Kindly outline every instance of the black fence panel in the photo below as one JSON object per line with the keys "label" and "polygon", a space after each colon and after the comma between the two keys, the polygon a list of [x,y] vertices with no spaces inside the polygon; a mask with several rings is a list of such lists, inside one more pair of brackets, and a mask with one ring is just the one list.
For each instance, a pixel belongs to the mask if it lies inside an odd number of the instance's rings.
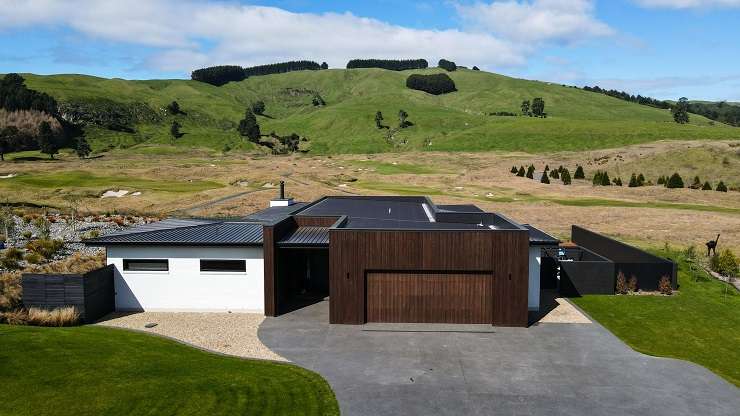
{"label": "black fence panel", "polygon": [[73,306],[80,312],[82,322],[91,323],[115,309],[113,274],[114,265],[110,265],[84,274],[23,274],[22,279],[23,303],[26,308],[32,307],[50,310],[61,307]]}
{"label": "black fence panel", "polygon": [[637,248],[578,226],[573,225],[571,239],[574,243],[614,262],[616,273],[623,272],[628,281],[634,275],[638,281],[638,286],[641,290],[656,291],[660,280],[663,276],[668,276],[674,289],[678,288],[677,275],[677,265],[673,261],[656,256]]}
{"label": "black fence panel", "polygon": [[607,261],[560,261],[560,293],[564,296],[579,296],[589,294],[614,294],[615,288],[615,266],[613,262]]}

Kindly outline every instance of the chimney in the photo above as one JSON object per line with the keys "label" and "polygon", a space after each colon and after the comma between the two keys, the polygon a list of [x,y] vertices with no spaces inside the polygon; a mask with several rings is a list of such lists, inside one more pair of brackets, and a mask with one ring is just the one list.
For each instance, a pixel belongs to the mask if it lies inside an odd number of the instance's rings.
{"label": "chimney", "polygon": [[280,181],[279,188],[279,193],[278,198],[271,200],[269,205],[270,207],[283,206],[288,206],[293,205],[294,202],[292,198],[285,198],[285,185],[284,181]]}

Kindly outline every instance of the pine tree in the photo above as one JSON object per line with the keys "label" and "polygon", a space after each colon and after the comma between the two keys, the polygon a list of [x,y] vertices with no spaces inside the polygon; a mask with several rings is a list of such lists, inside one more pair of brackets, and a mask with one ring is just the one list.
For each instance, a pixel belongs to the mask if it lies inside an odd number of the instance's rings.
{"label": "pine tree", "polygon": [[377,111],[375,117],[376,128],[378,129],[382,129],[383,127],[382,123],[383,119],[382,113],[381,111]]}
{"label": "pine tree", "polygon": [[637,178],[637,183],[640,187],[644,186],[645,182],[645,178],[643,174],[641,173],[640,173]]}
{"label": "pine tree", "polygon": [[688,107],[689,106],[687,97],[681,97],[675,105],[671,109],[675,123],[684,124],[689,122]]}
{"label": "pine tree", "polygon": [[611,182],[608,174],[605,170],[602,174],[601,179],[601,185],[604,186],[610,186],[611,184]]}
{"label": "pine tree", "polygon": [[75,149],[76,153],[80,159],[84,159],[84,158],[88,157],[91,152],[91,148],[84,136],[81,136],[77,139]]}
{"label": "pine tree", "polygon": [[716,191],[723,192],[728,192],[728,190],[726,186],[723,182],[724,181],[720,181],[717,186],[716,189]]}
{"label": "pine tree", "polygon": [[592,184],[595,186],[597,186],[601,184],[602,180],[602,172],[599,170],[597,170],[592,180]]}
{"label": "pine tree", "polygon": [[54,155],[58,153],[59,148],[56,142],[56,136],[51,127],[50,123],[46,121],[42,121],[39,126],[38,141],[39,147],[41,152],[49,155],[51,159],[54,159]]}
{"label": "pine tree", "polygon": [[408,126],[407,117],[408,119],[408,113],[401,109],[398,114],[399,122],[399,126],[400,128],[404,128]]}
{"label": "pine tree", "polygon": [[518,168],[517,170],[516,166],[512,166],[511,170],[509,171],[513,174],[516,174],[518,172]]}
{"label": "pine tree", "polygon": [[566,170],[564,170],[560,176],[564,185],[570,185],[571,183],[571,177],[569,172],[566,168]]}
{"label": "pine tree", "polygon": [[550,180],[549,179],[546,171],[543,171],[540,182],[546,184],[550,184]]}
{"label": "pine tree", "polygon": [[632,173],[630,180],[628,184],[628,187],[638,187],[639,185],[635,173]]}
{"label": "pine tree", "polygon": [[181,134],[180,129],[181,125],[176,121],[173,121],[173,122],[170,129],[170,133],[172,137],[176,139],[182,137],[182,132]]}
{"label": "pine tree", "polygon": [[181,113],[181,110],[179,104],[178,105],[177,101],[173,101],[167,106],[167,109],[172,115],[176,115]]}
{"label": "pine tree", "polygon": [[549,165],[546,164],[545,168],[544,169],[545,173],[546,172],[550,170]]}
{"label": "pine tree", "polygon": [[544,114],[545,103],[543,99],[538,97],[533,99],[531,107],[532,114],[536,117],[544,117],[545,113]]}
{"label": "pine tree", "polygon": [[666,181],[665,177],[662,174],[657,180],[657,184],[661,185],[665,185]]}
{"label": "pine tree", "polygon": [[321,69],[324,70],[328,69],[328,64],[326,62],[322,62],[320,66]]}
{"label": "pine tree", "polygon": [[11,152],[15,151],[19,134],[19,130],[14,126],[5,126],[0,132],[0,161],[4,161],[4,155]]}
{"label": "pine tree", "polygon": [[260,128],[255,116],[251,110],[252,109],[247,109],[245,113],[245,117],[240,121],[238,129],[239,133],[243,136],[247,137],[249,141],[254,143],[258,143],[261,135]]}
{"label": "pine tree", "polygon": [[667,189],[668,188],[683,188],[684,184],[682,179],[680,175],[676,172],[669,178],[666,184]]}
{"label": "pine tree", "polygon": [[522,115],[527,115],[531,116],[530,109],[530,101],[528,100],[524,100],[521,104],[521,111]]}
{"label": "pine tree", "polygon": [[533,174],[535,170],[535,167],[532,165],[530,165],[527,170],[526,177],[530,179],[533,179]]}
{"label": "pine tree", "polygon": [[618,177],[614,179],[613,180],[613,184],[617,186],[623,186],[623,184],[621,178],[622,177]]}
{"label": "pine tree", "polygon": [[524,177],[525,175],[525,171],[523,166],[520,166],[519,171],[518,169],[517,176],[520,177]]}
{"label": "pine tree", "polygon": [[695,175],[692,185],[689,187],[692,189],[700,189],[702,185],[702,184],[698,175],[696,177]]}
{"label": "pine tree", "polygon": [[711,184],[707,181],[703,184],[703,185],[701,189],[704,190],[712,190]]}
{"label": "pine tree", "polygon": [[555,179],[559,179],[560,177],[560,176],[557,169],[554,169],[550,171],[550,176]]}
{"label": "pine tree", "polygon": [[575,172],[574,177],[576,179],[585,179],[585,174],[583,169],[582,166],[578,165]]}

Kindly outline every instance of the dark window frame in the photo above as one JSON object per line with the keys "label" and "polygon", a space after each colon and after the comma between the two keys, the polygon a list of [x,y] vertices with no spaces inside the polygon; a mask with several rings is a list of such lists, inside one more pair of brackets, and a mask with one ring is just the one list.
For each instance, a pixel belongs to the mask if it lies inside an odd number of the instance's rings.
{"label": "dark window frame", "polygon": [[[169,272],[169,259],[123,259],[123,271],[128,272]],[[129,267],[133,264],[162,264],[166,267],[162,268],[151,267],[147,268],[133,268]]]}
{"label": "dark window frame", "polygon": [[[201,273],[235,273],[244,274],[247,272],[245,259],[200,259],[199,268]],[[204,266],[204,263],[210,263],[210,266]]]}

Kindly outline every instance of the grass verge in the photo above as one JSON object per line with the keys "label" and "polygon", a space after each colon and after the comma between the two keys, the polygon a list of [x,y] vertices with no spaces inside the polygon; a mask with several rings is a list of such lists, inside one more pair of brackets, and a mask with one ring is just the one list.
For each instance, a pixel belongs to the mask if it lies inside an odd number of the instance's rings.
{"label": "grass verge", "polygon": [[246,360],[207,353],[169,340],[144,334],[100,327],[44,328],[0,325],[0,379],[10,381],[4,385],[3,398],[0,402],[0,414],[9,416],[24,415],[158,415],[167,414],[190,415],[234,415],[238,414],[261,415],[339,415],[338,405],[328,384],[317,374],[293,365],[255,360]]}
{"label": "grass verge", "polygon": [[691,272],[685,259],[680,253],[659,251],[655,254],[679,260],[679,292],[669,297],[657,296],[617,296],[589,295],[571,300],[635,350],[649,355],[676,358],[690,361],[706,367],[735,385],[740,386],[740,314],[740,296],[735,289],[710,277],[702,271]]}

